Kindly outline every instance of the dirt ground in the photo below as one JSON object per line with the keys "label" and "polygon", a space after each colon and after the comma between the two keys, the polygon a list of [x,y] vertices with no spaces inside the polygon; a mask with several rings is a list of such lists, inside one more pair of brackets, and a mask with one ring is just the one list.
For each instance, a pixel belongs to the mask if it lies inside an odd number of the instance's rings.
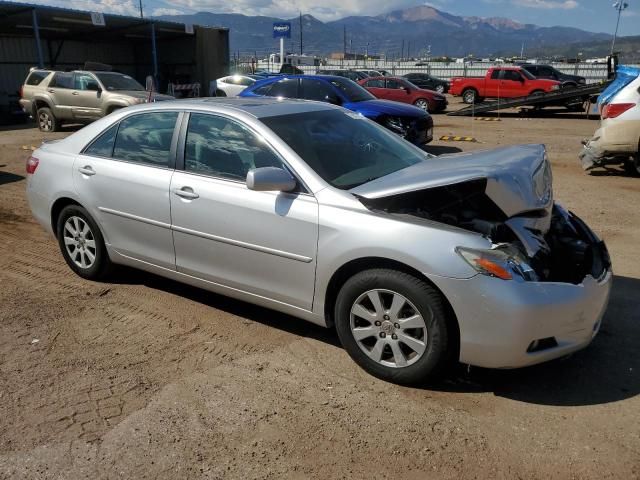
{"label": "dirt ground", "polygon": [[566,359],[512,372],[459,367],[448,380],[427,389],[403,388],[377,380],[361,371],[340,347],[335,333],[289,317],[146,274],[122,270],[115,283],[93,283],[75,276],[63,261],[56,243],[32,220],[25,198],[24,163],[29,154],[22,146],[38,145],[43,138],[62,137],[73,131],[44,135],[29,127],[3,128],[0,132],[0,478],[75,479],[147,478],[260,479],[299,478],[398,478],[407,479],[454,478],[550,478],[640,478],[640,257],[640,180],[615,171],[585,175],[577,160],[581,139],[593,133],[598,122],[575,115],[528,119],[504,113],[498,123],[435,115],[436,135],[474,135],[479,143],[434,142],[429,150],[439,153],[521,143],[546,143],[553,165],[556,199],[585,219],[608,243],[616,274],[611,302],[600,334],[589,348]]}

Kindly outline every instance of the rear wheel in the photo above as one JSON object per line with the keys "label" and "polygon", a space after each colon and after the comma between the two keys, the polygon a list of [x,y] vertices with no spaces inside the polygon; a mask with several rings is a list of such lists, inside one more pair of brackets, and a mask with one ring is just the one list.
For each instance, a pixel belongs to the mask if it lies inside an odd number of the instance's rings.
{"label": "rear wheel", "polygon": [[626,171],[629,175],[636,176],[640,176],[640,152],[633,157],[627,160],[624,165]]}
{"label": "rear wheel", "polygon": [[340,290],[335,307],[336,329],[342,344],[353,360],[369,373],[384,380],[402,384],[415,384],[436,378],[443,370],[450,357],[450,340],[443,298],[436,290],[424,281],[409,274],[389,269],[374,269],[361,272],[350,278]]}
{"label": "rear wheel", "polygon": [[225,92],[219,89],[217,90],[216,91],[216,96],[219,97],[225,97],[227,96]]}
{"label": "rear wheel", "polygon": [[37,110],[37,121],[39,130],[43,132],[54,132],[58,130],[59,126],[58,121],[50,109],[46,107],[42,107]]}
{"label": "rear wheel", "polygon": [[414,102],[414,106],[415,106],[429,112],[429,105],[427,100],[422,98],[420,99],[419,99]]}
{"label": "rear wheel", "polygon": [[463,102],[468,104],[472,104],[477,102],[477,94],[476,90],[472,89],[466,89],[462,94]]}
{"label": "rear wheel", "polygon": [[81,277],[92,280],[97,280],[104,277],[110,270],[112,265],[107,252],[101,232],[98,226],[85,209],[78,205],[69,205],[62,210],[57,220],[57,237],[62,254],[69,267]]}

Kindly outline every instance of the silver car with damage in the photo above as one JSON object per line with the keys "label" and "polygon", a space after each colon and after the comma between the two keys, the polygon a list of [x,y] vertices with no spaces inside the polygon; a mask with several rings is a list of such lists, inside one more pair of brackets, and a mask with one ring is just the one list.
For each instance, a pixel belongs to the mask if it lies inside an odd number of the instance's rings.
{"label": "silver car with damage", "polygon": [[550,360],[586,347],[597,333],[608,301],[612,274],[605,244],[577,217],[553,202],[550,162],[542,145],[527,145],[434,158],[358,114],[329,104],[295,100],[229,98],[167,102],[122,109],[62,140],[43,144],[28,161],[28,198],[35,218],[56,237],[66,262],[78,275],[95,280],[105,275],[113,264],[127,265],[236,298],[262,305],[324,326],[334,326],[345,349],[358,364],[376,376],[399,383],[416,383],[435,376],[452,360],[484,367],[515,368]]}

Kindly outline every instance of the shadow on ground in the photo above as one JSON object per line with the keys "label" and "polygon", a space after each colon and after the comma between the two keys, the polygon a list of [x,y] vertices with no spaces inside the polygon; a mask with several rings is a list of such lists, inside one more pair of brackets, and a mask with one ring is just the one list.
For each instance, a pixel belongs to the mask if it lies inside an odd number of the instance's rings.
{"label": "shadow on ground", "polygon": [[16,182],[23,180],[26,177],[19,175],[17,175],[12,173],[0,171],[0,185]]}
{"label": "shadow on ground", "polygon": [[[424,387],[429,390],[464,393],[492,392],[496,395],[527,403],[562,406],[594,405],[619,401],[636,396],[640,391],[640,356],[637,352],[637,340],[640,336],[640,280],[626,277],[615,277],[609,306],[600,333],[588,348],[571,356],[536,366],[514,370],[492,370],[458,365],[447,378],[437,384]],[[312,338],[334,346],[340,346],[334,331],[280,313],[136,270],[124,269],[116,277],[115,283],[141,284],[179,296],[275,328],[303,337]]]}

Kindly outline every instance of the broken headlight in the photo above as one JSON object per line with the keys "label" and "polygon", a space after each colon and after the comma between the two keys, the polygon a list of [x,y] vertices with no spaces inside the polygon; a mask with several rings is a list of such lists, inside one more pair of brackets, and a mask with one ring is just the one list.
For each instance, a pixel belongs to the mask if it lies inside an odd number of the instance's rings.
{"label": "broken headlight", "polygon": [[404,124],[401,118],[397,117],[387,117],[384,121],[384,126],[393,131],[401,135],[406,135],[407,129]]}
{"label": "broken headlight", "polygon": [[495,277],[505,280],[537,281],[538,277],[523,255],[516,248],[509,246],[500,246],[495,248],[486,250],[473,249],[462,247],[457,247],[456,252],[473,268],[478,272],[484,275]]}

